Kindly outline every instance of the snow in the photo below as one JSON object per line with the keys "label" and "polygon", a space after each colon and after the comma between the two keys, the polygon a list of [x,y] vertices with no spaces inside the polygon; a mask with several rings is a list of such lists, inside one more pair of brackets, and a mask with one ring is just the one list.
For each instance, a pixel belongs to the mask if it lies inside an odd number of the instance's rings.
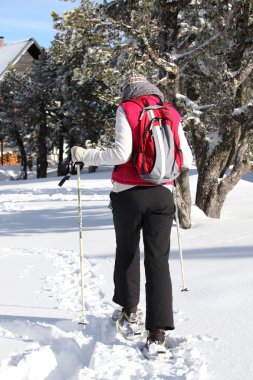
{"label": "snow", "polygon": [[243,113],[250,107],[252,108],[253,104],[253,98],[251,99],[245,104],[241,107],[237,108],[235,108],[232,114],[234,116],[239,115]]}
{"label": "snow", "polygon": [[[235,380],[252,378],[253,369],[252,326],[253,314],[252,301],[253,297],[252,276],[253,254],[253,206],[251,202],[253,174],[246,175],[228,196],[220,220],[208,219],[194,204],[192,208],[192,229],[179,231],[182,239],[186,283],[189,288],[189,292],[180,292],[181,278],[176,227],[172,229],[170,265],[174,291],[174,307],[176,330],[169,333],[167,339],[174,355],[166,361],[155,362],[144,360],[139,349],[141,342],[126,341],[116,332],[110,317],[116,306],[112,303],[115,242],[111,211],[108,207],[111,184],[110,180],[111,168],[101,168],[95,173],[82,172],[82,206],[83,212],[85,307],[88,325],[84,326],[78,323],[81,318],[79,247],[76,177],[72,176],[62,188],[58,187],[59,179],[51,168],[48,178],[37,180],[31,171],[27,180],[10,181],[8,171],[18,172],[18,168],[0,167],[1,246],[0,251],[0,380],[51,380],[136,379]],[[144,273],[142,264],[141,283],[141,307],[145,307],[145,288]],[[191,169],[191,189],[194,200],[197,178],[196,169]]]}
{"label": "snow", "polygon": [[192,110],[195,111],[195,114],[199,114],[199,116],[202,112],[201,111],[205,110],[214,106],[214,104],[209,104],[199,105],[186,96],[179,93],[178,94],[177,92],[176,97],[178,100],[182,100],[185,104],[188,107]]}
{"label": "snow", "polygon": [[[204,140],[208,142],[208,146],[207,157],[209,157],[212,153],[213,151],[222,140],[221,136],[220,135],[219,130],[215,130],[215,126],[209,125],[208,132],[208,134]],[[223,179],[218,179],[218,181],[221,181]]]}

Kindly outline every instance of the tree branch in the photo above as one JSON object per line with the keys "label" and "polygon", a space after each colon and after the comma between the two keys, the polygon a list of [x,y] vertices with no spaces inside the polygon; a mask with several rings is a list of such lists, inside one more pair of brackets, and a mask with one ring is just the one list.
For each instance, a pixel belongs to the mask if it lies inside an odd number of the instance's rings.
{"label": "tree branch", "polygon": [[253,70],[253,53],[252,51],[248,60],[241,68],[232,80],[234,85],[236,89],[246,80]]}
{"label": "tree branch", "polygon": [[201,111],[211,108],[215,106],[215,104],[211,104],[199,105],[195,102],[193,101],[188,97],[184,95],[180,94],[176,94],[176,99],[183,102],[186,108],[187,108],[193,111],[201,113],[199,112],[203,112]]}
{"label": "tree branch", "polygon": [[203,43],[197,47],[189,51],[184,52],[180,54],[175,54],[174,60],[178,60],[183,59],[186,57],[194,58],[199,55],[205,52],[212,44],[216,43],[216,45],[220,44],[227,36],[230,27],[233,22],[237,9],[236,2],[237,1],[233,0],[232,4],[231,9],[228,14],[223,30]]}
{"label": "tree branch", "polygon": [[178,67],[177,65],[173,63],[163,59],[156,54],[149,44],[147,37],[145,36],[143,32],[139,32],[138,35],[145,48],[147,53],[150,58],[155,64],[157,66],[161,69],[168,73],[171,73],[176,76],[178,72]]}
{"label": "tree branch", "polygon": [[220,36],[221,33],[218,34],[212,37],[197,47],[191,50],[178,54],[173,54],[173,57],[175,61],[183,59],[187,57],[195,58],[196,56],[201,54],[205,52],[207,47],[208,48],[209,48],[211,44],[215,42]]}
{"label": "tree branch", "polygon": [[225,188],[227,193],[228,192],[234,188],[234,187],[239,181],[243,175],[250,171],[251,167],[251,163],[249,158],[243,158],[245,155],[246,151],[248,147],[248,144],[245,140],[241,145],[237,152],[234,165],[233,168],[227,177],[223,180],[221,182],[219,186],[219,187],[222,192]]}
{"label": "tree branch", "polygon": [[249,122],[249,127],[252,126],[252,121],[253,103],[253,98],[250,100],[240,108],[235,108],[232,113],[232,117],[237,121],[241,123]]}

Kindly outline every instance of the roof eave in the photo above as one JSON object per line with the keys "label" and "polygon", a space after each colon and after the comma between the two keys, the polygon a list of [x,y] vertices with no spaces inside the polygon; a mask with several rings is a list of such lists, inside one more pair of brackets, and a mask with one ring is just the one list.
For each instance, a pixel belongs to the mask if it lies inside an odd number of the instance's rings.
{"label": "roof eave", "polygon": [[13,61],[9,63],[13,65],[14,65],[28,49],[34,44],[35,44],[35,45],[39,51],[41,51],[41,47],[40,46],[34,38],[30,38],[27,43],[24,47],[19,53],[13,60]]}
{"label": "roof eave", "polygon": [[41,48],[37,41],[33,38],[30,38],[27,43],[15,58],[10,62],[9,63],[7,67],[0,73],[0,80],[1,80],[7,71],[10,64],[11,65],[15,65],[15,64],[28,49],[29,49],[34,43],[36,47],[40,52],[41,50]]}

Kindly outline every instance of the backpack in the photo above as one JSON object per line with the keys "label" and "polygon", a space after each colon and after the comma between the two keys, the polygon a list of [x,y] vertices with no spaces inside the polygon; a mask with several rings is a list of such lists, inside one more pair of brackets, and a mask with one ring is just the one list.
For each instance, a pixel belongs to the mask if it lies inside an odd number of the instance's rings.
{"label": "backpack", "polygon": [[160,184],[170,182],[179,176],[183,162],[183,155],[180,146],[180,141],[178,133],[178,126],[175,126],[170,118],[171,110],[166,104],[154,105],[143,104],[141,99],[129,100],[137,104],[141,107],[138,125],[138,136],[137,150],[133,152],[132,158],[135,171],[138,173],[141,179],[156,184]]}

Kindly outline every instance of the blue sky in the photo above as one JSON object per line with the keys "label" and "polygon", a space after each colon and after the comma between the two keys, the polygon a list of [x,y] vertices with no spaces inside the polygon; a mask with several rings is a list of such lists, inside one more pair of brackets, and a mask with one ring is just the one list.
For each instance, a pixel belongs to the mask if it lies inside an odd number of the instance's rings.
{"label": "blue sky", "polygon": [[55,11],[61,15],[66,10],[73,8],[81,2],[78,0],[75,3],[58,0],[0,0],[0,36],[4,36],[5,43],[8,43],[31,38],[31,37],[35,38],[40,45],[46,48],[50,46],[56,32],[53,28],[53,24],[50,12]]}

